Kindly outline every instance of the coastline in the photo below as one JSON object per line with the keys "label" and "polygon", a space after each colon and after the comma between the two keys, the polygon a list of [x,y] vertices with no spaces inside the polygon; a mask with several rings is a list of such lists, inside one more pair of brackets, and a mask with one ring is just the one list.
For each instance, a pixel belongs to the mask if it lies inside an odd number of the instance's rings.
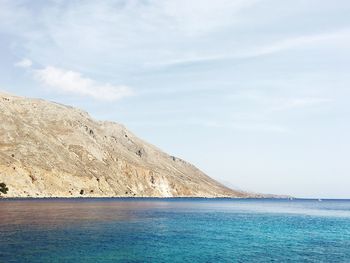
{"label": "coastline", "polygon": [[[125,196],[126,197],[121,196],[105,197],[100,196],[98,197],[0,197],[0,201],[5,200],[114,200],[112,199],[119,200],[163,200],[161,199],[168,200],[188,200],[186,199],[193,200],[290,200],[288,201],[297,200],[319,200],[316,198],[295,198],[291,199],[287,197],[204,197],[192,196],[170,197],[155,197]],[[341,199],[322,199],[325,200],[343,200]],[[343,199],[346,200],[348,199]]]}

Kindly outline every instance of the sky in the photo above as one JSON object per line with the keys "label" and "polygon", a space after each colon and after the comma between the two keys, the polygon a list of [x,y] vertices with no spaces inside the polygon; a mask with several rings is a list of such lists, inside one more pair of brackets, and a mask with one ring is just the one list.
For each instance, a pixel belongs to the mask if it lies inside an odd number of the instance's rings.
{"label": "sky", "polygon": [[350,198],[350,0],[300,0],[170,0],[88,1],[62,0],[43,1],[0,0],[0,90],[22,96],[37,97],[74,106],[88,111],[93,118],[121,122],[135,134],[165,151],[193,163],[210,176],[234,188],[262,193],[285,194],[300,197],[333,198]]}

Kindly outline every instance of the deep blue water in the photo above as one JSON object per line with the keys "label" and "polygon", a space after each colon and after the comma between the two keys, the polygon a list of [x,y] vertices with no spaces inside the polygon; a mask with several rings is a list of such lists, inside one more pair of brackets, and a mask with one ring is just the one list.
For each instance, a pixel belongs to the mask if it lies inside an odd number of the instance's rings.
{"label": "deep blue water", "polygon": [[0,200],[0,262],[144,262],[319,262],[350,262],[350,201],[341,200],[273,200],[185,199],[48,199],[44,200]]}

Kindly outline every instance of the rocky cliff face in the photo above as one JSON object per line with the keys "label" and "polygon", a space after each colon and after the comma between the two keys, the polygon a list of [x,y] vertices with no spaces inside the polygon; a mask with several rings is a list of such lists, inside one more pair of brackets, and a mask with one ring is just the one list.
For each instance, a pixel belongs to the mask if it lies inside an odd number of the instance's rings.
{"label": "rocky cliff face", "polygon": [[157,148],[141,140],[121,125],[116,123],[95,121],[86,112],[67,106],[42,100],[18,97],[0,93],[0,181],[5,183],[9,189],[8,193],[1,196],[12,197],[110,197],[116,196],[127,197],[184,197],[188,196],[199,197],[248,197],[246,193],[229,189],[207,176],[192,165],[178,158],[168,155]]}

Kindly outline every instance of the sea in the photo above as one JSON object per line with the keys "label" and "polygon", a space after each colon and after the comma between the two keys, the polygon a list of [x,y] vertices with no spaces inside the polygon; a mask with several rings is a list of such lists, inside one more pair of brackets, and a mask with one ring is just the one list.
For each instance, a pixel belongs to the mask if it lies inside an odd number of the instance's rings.
{"label": "sea", "polygon": [[254,199],[147,198],[104,198],[94,199],[0,199],[0,262],[36,262],[40,263],[53,262],[94,262],[187,262],[191,263],[216,262],[350,262],[350,200]]}

